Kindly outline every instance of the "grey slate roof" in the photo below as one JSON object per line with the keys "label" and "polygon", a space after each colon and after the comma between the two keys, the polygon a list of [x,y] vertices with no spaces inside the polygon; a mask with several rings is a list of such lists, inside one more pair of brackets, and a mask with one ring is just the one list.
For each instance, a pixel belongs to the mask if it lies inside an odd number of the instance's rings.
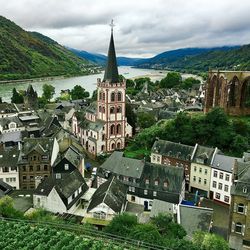
{"label": "grey slate roof", "polygon": [[107,170],[118,175],[128,176],[129,177],[136,178],[140,178],[142,174],[145,163],[144,161],[140,160],[123,157],[123,152],[114,151],[112,154],[101,166],[100,168]]}
{"label": "grey slate roof", "polygon": [[[48,196],[52,189],[55,188],[59,195],[62,199],[67,208],[70,208],[88,189],[88,187],[83,177],[80,172],[76,169],[70,173],[63,173],[61,174],[61,178],[56,178],[56,176],[52,175],[46,178],[40,183],[36,189],[34,194]],[[69,205],[67,202],[67,198],[68,198],[75,193],[75,191],[79,189],[81,187],[82,187],[82,191]]]}
{"label": "grey slate roof", "polygon": [[105,122],[100,120],[96,120],[95,122],[90,121],[86,119],[80,123],[80,127],[85,129],[89,129],[97,132],[101,130],[105,124]]}
{"label": "grey slate roof", "polygon": [[17,110],[14,104],[13,103],[9,103],[3,102],[5,103],[0,103],[0,114],[7,113],[16,113],[17,111]]}
{"label": "grey slate roof", "polygon": [[193,233],[200,230],[203,231],[208,232],[212,217],[213,211],[213,210],[209,208],[197,207],[193,206],[179,205],[180,221],[180,223],[186,231],[188,236],[192,237]]}
{"label": "grey slate roof", "polygon": [[2,143],[9,142],[18,142],[22,141],[22,137],[24,133],[25,135],[25,132],[21,131],[14,131],[16,132],[12,132],[0,134],[0,142],[4,142]]}
{"label": "grey slate roof", "polygon": [[175,158],[183,160],[190,161],[191,160],[191,156],[194,150],[194,147],[179,143],[172,142],[170,141],[160,140],[156,140],[151,150],[152,153],[154,153],[158,154]]}
{"label": "grey slate roof", "polygon": [[21,121],[19,120],[17,116],[12,116],[14,117],[8,117],[0,118],[0,123],[3,127],[7,125],[12,122],[16,123],[18,126],[19,127],[23,125]]}
{"label": "grey slate roof", "polygon": [[231,173],[233,172],[233,168],[236,160],[240,160],[240,158],[232,157],[224,155],[216,154],[213,161],[212,166],[214,168]]}
{"label": "grey slate roof", "polygon": [[192,161],[196,163],[202,163],[200,164],[210,165],[212,162],[212,160],[215,149],[213,148],[208,147],[204,146],[198,145],[193,158]]}
{"label": "grey slate roof", "polygon": [[121,212],[121,210],[126,201],[127,187],[114,177],[112,177],[107,181],[99,186],[99,187],[95,192],[92,197],[91,201],[87,209],[88,212],[99,205],[99,204],[104,203],[109,207],[115,212],[117,213]]}
{"label": "grey slate roof", "polygon": [[6,195],[13,190],[13,187],[1,180],[0,181],[0,198],[1,198]]}
{"label": "grey slate roof", "polygon": [[113,31],[111,34],[110,42],[109,46],[108,55],[105,72],[103,81],[108,81],[111,83],[118,83],[119,81],[119,77],[117,65],[115,49],[113,35]]}
{"label": "grey slate roof", "polygon": [[17,164],[20,152],[17,147],[12,147],[14,148],[10,148],[2,149],[0,151],[0,167],[17,167]]}

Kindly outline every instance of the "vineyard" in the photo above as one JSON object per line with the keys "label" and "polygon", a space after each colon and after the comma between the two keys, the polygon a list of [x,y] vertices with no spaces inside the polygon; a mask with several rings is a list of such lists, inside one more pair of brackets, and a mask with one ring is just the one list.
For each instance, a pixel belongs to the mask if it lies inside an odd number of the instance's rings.
{"label": "vineyard", "polygon": [[79,250],[109,250],[114,249],[121,250],[125,247],[116,245],[110,241],[106,241],[99,239],[95,239],[83,236],[83,235],[80,236],[75,233],[70,232],[49,227],[50,226],[41,225],[29,224],[21,222],[9,221],[0,220],[0,249],[11,250],[15,249],[40,250],[74,250],[72,249]]}

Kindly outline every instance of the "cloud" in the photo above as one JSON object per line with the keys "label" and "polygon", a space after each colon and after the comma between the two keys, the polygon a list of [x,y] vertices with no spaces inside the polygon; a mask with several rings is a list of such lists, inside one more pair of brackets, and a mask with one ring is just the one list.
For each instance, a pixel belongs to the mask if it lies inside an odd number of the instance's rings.
{"label": "cloud", "polygon": [[110,35],[110,29],[108,24],[113,17],[116,23],[115,32],[115,38],[117,55],[150,56],[167,50],[185,47],[207,47],[250,43],[250,31],[249,27],[250,19],[249,11],[250,7],[250,1],[246,0],[241,0],[236,3],[235,0],[223,0],[219,1],[213,0],[149,0],[128,0],[124,1],[110,0],[17,0],[0,0],[0,14],[12,20],[25,29],[38,31],[54,39],[60,43],[67,46],[79,49],[106,54]]}

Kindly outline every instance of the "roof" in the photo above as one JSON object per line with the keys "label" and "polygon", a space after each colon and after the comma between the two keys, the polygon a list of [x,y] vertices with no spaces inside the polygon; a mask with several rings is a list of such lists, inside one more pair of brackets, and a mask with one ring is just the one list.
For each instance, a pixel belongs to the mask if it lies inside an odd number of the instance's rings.
{"label": "roof", "polygon": [[119,81],[119,77],[117,65],[115,49],[113,36],[113,32],[111,32],[110,44],[109,45],[108,55],[105,72],[103,80],[105,83],[105,81],[109,81],[111,83],[118,83]]}
{"label": "roof", "polygon": [[170,203],[168,202],[155,199],[153,201],[152,207],[150,213],[150,217],[152,218],[159,215],[161,213],[166,213],[173,214],[173,203]]}
{"label": "roof", "polygon": [[23,125],[22,122],[17,118],[19,117],[14,116],[12,117],[8,117],[0,118],[0,125],[4,127],[5,126],[11,123],[12,122],[16,123],[19,127]]}
{"label": "roof", "polygon": [[105,122],[100,120],[96,120],[95,122],[90,121],[86,119],[80,123],[80,127],[85,129],[89,129],[97,132],[101,130],[105,124]]}
{"label": "roof", "polygon": [[0,103],[0,113],[16,113],[17,111],[17,110],[14,104],[13,103],[9,103],[3,102],[5,103]]}
{"label": "roof", "polygon": [[12,132],[0,134],[0,142],[4,142],[2,143],[9,142],[18,142],[22,141],[22,135],[25,133],[21,131],[15,131],[13,132]]}
{"label": "roof", "polygon": [[212,166],[214,168],[231,173],[233,172],[234,165],[236,160],[240,160],[240,158],[232,157],[224,155],[218,154],[216,154],[213,161]]}
{"label": "roof", "polygon": [[50,175],[52,176],[46,178],[40,183],[36,189],[34,194],[39,195],[48,196],[52,189],[55,188],[57,192],[62,199],[64,203],[68,208],[72,206],[74,202],[74,199],[69,205],[67,202],[67,198],[69,198],[73,193],[74,195],[75,191],[82,187],[82,190],[81,195],[87,191],[88,187],[83,177],[79,171],[78,168],[70,173],[63,173],[61,174],[61,178],[56,178],[56,175]]}
{"label": "roof", "polygon": [[1,149],[0,152],[0,167],[16,167],[17,165],[18,160],[20,152],[17,147],[12,147],[14,148],[9,148]]}
{"label": "roof", "polygon": [[13,190],[13,187],[8,184],[0,179],[0,198],[4,196],[9,193],[9,192]]}
{"label": "roof", "polygon": [[198,145],[197,146],[194,156],[192,160],[193,162],[201,164],[210,165],[212,162],[213,156],[216,149],[214,148]]}
{"label": "roof", "polygon": [[156,140],[151,150],[152,153],[154,153],[158,154],[175,158],[183,160],[190,161],[191,159],[192,154],[194,150],[194,148],[195,147],[186,145],[179,143],[172,142],[170,141],[160,140]]}
{"label": "roof", "polygon": [[22,121],[26,121],[35,120],[39,119],[39,116],[35,115],[27,115],[25,116],[19,116],[19,119]]}
{"label": "roof", "polygon": [[121,175],[136,178],[140,178],[142,174],[145,163],[143,160],[134,159],[125,157],[123,157],[123,152],[114,151],[111,155],[100,167],[101,168],[109,171],[118,175]]}
{"label": "roof", "polygon": [[203,231],[208,232],[209,230],[210,224],[212,219],[213,209],[200,207],[181,205],[179,205],[180,223],[183,227],[187,233],[188,236],[192,237],[193,233],[200,230]]}
{"label": "roof", "polygon": [[115,212],[117,213],[121,212],[122,208],[126,201],[127,189],[127,187],[114,177],[112,177],[107,181],[99,186],[99,187],[95,192],[92,197],[91,201],[87,209],[88,212],[99,205],[99,204],[104,203],[109,207]]}

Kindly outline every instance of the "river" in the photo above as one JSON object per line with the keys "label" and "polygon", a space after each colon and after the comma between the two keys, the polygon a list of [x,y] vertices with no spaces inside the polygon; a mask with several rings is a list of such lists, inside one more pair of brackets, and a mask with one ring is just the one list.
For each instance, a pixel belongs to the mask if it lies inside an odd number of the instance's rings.
{"label": "river", "polygon": [[[97,78],[103,78],[104,72],[98,74],[88,75],[84,76],[74,77],[60,79],[46,80],[36,81],[32,82],[32,85],[37,92],[39,96],[42,94],[42,87],[45,83],[53,85],[55,88],[55,93],[54,97],[60,96],[61,90],[68,89],[72,89],[76,85],[81,85],[85,90],[90,92],[91,95],[96,88]],[[118,68],[120,74],[122,74],[126,79],[146,76],[151,78],[152,81],[160,80],[166,76],[167,71],[148,69],[144,69],[134,68],[126,66],[122,66]],[[0,84],[0,97],[2,97],[2,101],[10,102],[12,94],[12,90],[14,87],[18,90],[26,90],[30,83],[24,82],[19,82],[17,83],[10,83]],[[184,73],[183,78],[193,75],[185,75]]]}

